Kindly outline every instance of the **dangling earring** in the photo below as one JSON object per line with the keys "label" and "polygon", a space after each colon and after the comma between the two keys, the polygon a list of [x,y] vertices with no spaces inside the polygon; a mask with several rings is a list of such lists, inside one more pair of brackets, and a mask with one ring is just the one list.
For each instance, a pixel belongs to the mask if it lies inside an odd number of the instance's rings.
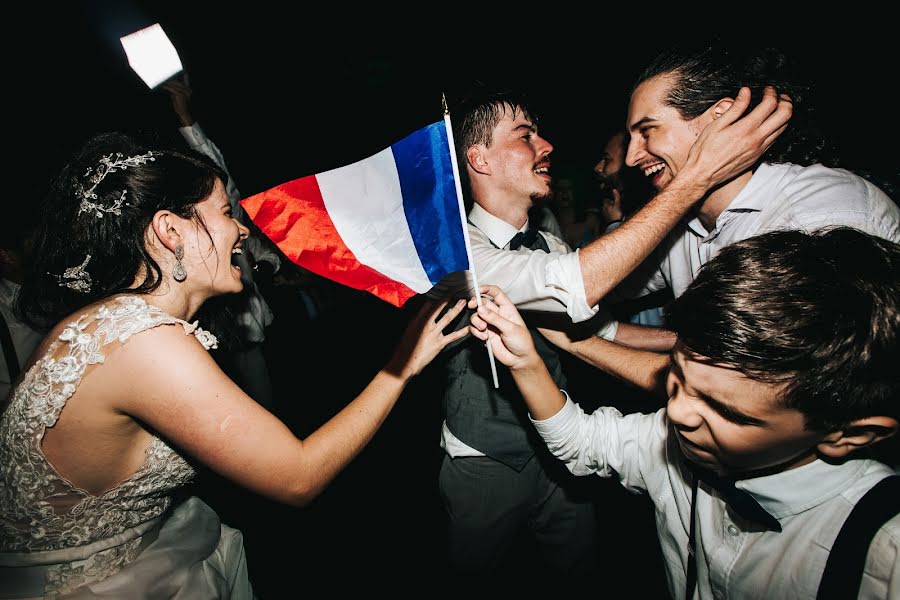
{"label": "dangling earring", "polygon": [[187,275],[181,260],[184,256],[184,251],[183,246],[179,244],[175,249],[175,257],[176,261],[172,271],[173,278],[178,282],[182,282],[186,279]]}

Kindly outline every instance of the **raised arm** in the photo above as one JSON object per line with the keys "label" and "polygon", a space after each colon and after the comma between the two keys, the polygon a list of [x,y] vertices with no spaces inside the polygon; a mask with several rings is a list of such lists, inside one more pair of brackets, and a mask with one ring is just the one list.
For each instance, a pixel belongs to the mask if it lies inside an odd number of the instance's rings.
{"label": "raised arm", "polygon": [[767,88],[763,100],[751,112],[740,118],[751,102],[749,88],[742,88],[730,108],[705,128],[692,147],[685,165],[660,193],[614,231],[599,238],[578,252],[588,304],[595,305],[640,264],[696,202],[703,198],[710,189],[751,168],[784,130],[792,113],[792,103],[786,98],[779,98],[772,88]]}
{"label": "raised arm", "polygon": [[619,322],[614,339],[615,343],[636,349],[657,352],[669,352],[674,347],[677,337],[673,331],[660,327],[623,322]]}
{"label": "raised arm", "polygon": [[572,340],[567,333],[553,329],[539,328],[540,332],[553,344],[607,373],[662,399],[666,398],[665,384],[670,364],[669,354],[633,348],[617,342],[613,342],[594,336],[584,339]]}
{"label": "raised arm", "polygon": [[[121,363],[112,371],[128,375],[115,383],[123,389],[120,411],[147,425],[173,445],[225,477],[259,494],[292,505],[303,506],[317,496],[372,438],[391,410],[410,379],[419,373],[446,345],[466,335],[466,328],[444,336],[443,331],[465,306],[461,300],[438,319],[442,306],[427,305],[412,320],[391,359],[358,396],[336,415],[305,439],[299,439],[278,419],[250,398],[220,370],[208,353],[192,338],[186,337],[180,327],[158,327],[135,336],[109,359]],[[297,401],[318,401],[310,387],[310,391]]]}

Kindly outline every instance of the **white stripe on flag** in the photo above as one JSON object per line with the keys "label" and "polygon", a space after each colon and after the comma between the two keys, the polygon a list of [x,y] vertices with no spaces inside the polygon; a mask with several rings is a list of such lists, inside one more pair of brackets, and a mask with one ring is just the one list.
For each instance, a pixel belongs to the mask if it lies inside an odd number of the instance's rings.
{"label": "white stripe on flag", "polygon": [[316,177],[324,203],[338,233],[359,262],[372,268],[390,278],[403,283],[418,293],[424,293],[432,287],[416,251],[403,208],[401,189],[393,152],[388,148],[370,157],[343,167],[317,174]]}

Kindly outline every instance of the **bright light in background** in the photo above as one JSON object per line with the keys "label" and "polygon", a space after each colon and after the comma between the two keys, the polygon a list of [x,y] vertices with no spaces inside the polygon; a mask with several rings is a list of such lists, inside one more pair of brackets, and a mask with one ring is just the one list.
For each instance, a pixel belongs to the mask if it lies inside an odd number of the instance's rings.
{"label": "bright light in background", "polygon": [[183,66],[175,48],[160,25],[158,23],[122,37],[120,39],[131,67],[140,78],[152,89],[183,70]]}

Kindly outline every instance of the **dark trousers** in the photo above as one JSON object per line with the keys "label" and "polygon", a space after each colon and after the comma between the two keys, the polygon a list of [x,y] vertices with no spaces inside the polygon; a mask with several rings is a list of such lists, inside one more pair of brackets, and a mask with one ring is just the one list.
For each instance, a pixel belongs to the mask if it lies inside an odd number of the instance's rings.
{"label": "dark trousers", "polygon": [[565,468],[561,464],[547,465],[545,461],[535,455],[520,472],[488,457],[468,457],[452,458],[444,456],[439,478],[440,490],[448,522],[448,557],[449,576],[456,582],[475,580],[489,581],[494,577],[504,577],[504,562],[521,550],[515,544],[530,537],[537,562],[546,576],[558,577],[567,582],[583,581],[590,572],[597,570],[597,526],[591,497],[579,498],[560,484],[561,477],[573,478],[567,471],[563,476],[546,466]]}

